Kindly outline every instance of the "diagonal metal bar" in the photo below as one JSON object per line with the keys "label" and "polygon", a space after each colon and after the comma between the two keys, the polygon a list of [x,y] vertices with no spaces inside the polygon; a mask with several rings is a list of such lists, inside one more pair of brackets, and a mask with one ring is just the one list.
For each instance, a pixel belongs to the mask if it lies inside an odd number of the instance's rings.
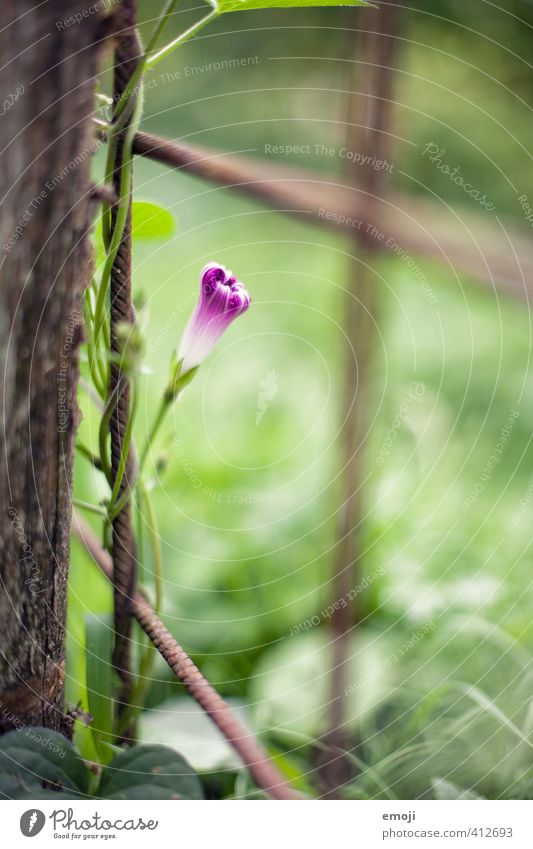
{"label": "diagonal metal bar", "polygon": [[[234,749],[247,767],[256,784],[263,789],[274,799],[294,800],[303,798],[294,791],[257,741],[235,715],[227,704],[206,679],[187,654],[170,633],[143,595],[135,590],[131,597],[131,611],[145,632],[161,654],[170,668]],[[101,545],[95,534],[79,515],[73,511],[72,530],[95,563],[109,580],[113,581],[113,564],[111,556]]]}
{"label": "diagonal metal bar", "polygon": [[[425,258],[447,265],[461,286],[463,273],[497,292],[528,299],[533,296],[533,241],[526,230],[489,214],[481,215],[456,209],[439,200],[398,191],[391,192],[372,203],[372,219],[368,217],[367,194],[362,186],[345,185],[343,179],[318,172],[276,164],[255,157],[221,152],[209,148],[176,142],[139,131],[135,136],[133,148],[135,153],[199,177],[309,222],[344,234],[365,230],[371,225],[378,250],[398,256],[412,268]],[[420,275],[429,279],[432,271],[428,265],[427,270],[420,267]]]}

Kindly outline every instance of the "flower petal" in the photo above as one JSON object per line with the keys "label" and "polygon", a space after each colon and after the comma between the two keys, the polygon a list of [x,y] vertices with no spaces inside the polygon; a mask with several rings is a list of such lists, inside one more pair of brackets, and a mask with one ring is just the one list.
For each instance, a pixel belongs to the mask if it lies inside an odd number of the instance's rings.
{"label": "flower petal", "polygon": [[234,319],[249,307],[251,299],[244,285],[223,266],[212,261],[203,268],[200,278],[200,297],[182,338],[178,354],[178,360],[182,360],[181,373],[184,374],[196,367],[206,358],[224,332]]}

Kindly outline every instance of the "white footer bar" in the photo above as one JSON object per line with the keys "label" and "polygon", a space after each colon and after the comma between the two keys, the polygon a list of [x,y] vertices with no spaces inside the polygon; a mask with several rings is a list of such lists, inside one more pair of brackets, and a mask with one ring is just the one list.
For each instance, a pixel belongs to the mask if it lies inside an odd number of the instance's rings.
{"label": "white footer bar", "polygon": [[135,847],[167,847],[196,846],[220,849],[288,849],[300,846],[304,847],[370,849],[377,847],[398,847],[444,849],[448,847],[483,847],[490,849],[533,849],[533,801],[323,801],[313,800],[297,802],[241,801],[68,801],[62,802],[37,801],[34,808],[26,802],[4,801],[0,810],[2,825],[2,846],[13,847],[33,845],[35,849],[65,844]]}

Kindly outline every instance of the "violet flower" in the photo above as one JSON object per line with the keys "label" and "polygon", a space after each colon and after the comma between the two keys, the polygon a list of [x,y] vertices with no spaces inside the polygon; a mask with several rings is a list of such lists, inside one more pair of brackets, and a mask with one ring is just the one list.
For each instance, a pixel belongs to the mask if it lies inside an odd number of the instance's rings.
{"label": "violet flower", "polygon": [[183,390],[193,378],[199,366],[208,355],[226,329],[236,317],[248,309],[251,299],[245,287],[228,271],[222,266],[216,263],[210,263],[202,269],[200,284],[200,297],[183,335],[178,353],[174,355],[170,365],[169,379],[153,424],[139,461],[139,470],[141,470],[148,455],[149,448],[155,437],[169,408]]}
{"label": "violet flower", "polygon": [[183,335],[177,357],[180,367],[180,377],[182,378],[192,370],[197,368],[209,354],[223,333],[236,317],[247,310],[251,301],[249,294],[242,283],[221,265],[211,262],[203,268],[200,281],[200,297]]}

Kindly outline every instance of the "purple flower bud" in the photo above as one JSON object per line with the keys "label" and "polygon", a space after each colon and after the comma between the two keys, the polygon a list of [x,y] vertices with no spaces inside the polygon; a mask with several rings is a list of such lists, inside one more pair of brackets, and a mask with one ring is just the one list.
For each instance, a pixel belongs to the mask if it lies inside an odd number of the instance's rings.
{"label": "purple flower bud", "polygon": [[246,311],[250,304],[251,299],[243,284],[222,266],[216,263],[208,263],[202,271],[200,282],[200,297],[183,335],[178,353],[178,359],[181,363],[180,374],[184,375],[201,364],[208,355],[226,329],[237,316]]}

